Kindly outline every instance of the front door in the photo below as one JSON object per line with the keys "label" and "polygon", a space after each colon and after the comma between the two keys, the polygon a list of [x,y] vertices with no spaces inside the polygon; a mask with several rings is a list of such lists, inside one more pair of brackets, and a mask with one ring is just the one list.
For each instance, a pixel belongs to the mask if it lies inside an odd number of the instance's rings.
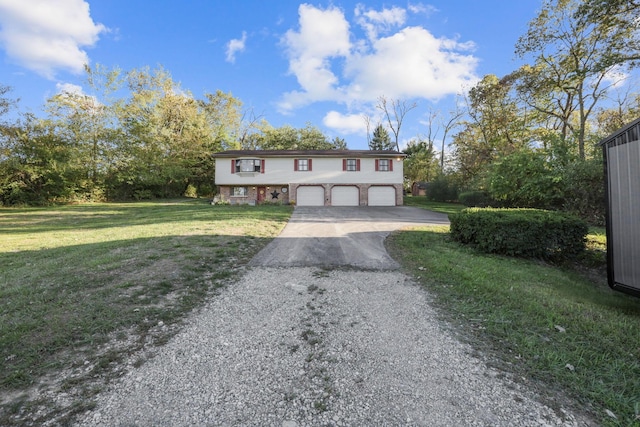
{"label": "front door", "polygon": [[265,200],[266,188],[267,187],[258,187],[257,190],[257,200],[259,204]]}

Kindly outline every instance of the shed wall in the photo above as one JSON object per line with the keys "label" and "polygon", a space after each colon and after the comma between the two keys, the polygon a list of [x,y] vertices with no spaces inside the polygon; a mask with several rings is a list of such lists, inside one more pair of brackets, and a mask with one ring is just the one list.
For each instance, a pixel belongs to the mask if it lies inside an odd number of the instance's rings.
{"label": "shed wall", "polygon": [[640,142],[637,137],[638,133],[627,130],[606,141],[604,146],[606,163],[608,203],[607,230],[609,284],[614,288],[619,287],[623,290],[640,293]]}

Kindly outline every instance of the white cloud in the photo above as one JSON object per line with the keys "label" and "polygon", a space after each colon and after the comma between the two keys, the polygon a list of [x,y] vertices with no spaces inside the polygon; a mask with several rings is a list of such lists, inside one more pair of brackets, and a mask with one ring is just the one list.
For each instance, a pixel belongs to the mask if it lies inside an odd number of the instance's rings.
{"label": "white cloud", "polygon": [[630,76],[621,66],[615,66],[608,70],[603,78],[603,82],[611,88],[618,89],[622,87],[627,83]]}
{"label": "white cloud", "polygon": [[69,94],[78,95],[82,95],[84,94],[83,90],[81,86],[70,83],[56,83],[56,88],[58,92],[58,93],[63,94],[67,93]]}
{"label": "white cloud", "polygon": [[247,34],[243,30],[241,39],[234,39],[230,40],[227,44],[226,61],[231,63],[235,63],[235,57],[237,52],[242,52],[245,50],[245,46],[247,38]]}
{"label": "white cloud", "polygon": [[366,32],[370,40],[375,40],[380,32],[385,33],[389,31],[393,28],[404,24],[406,20],[406,10],[398,7],[394,7],[390,9],[385,8],[380,11],[372,10],[374,9],[365,10],[364,5],[358,4],[355,10],[356,21]]}
{"label": "white cloud", "polygon": [[365,101],[376,100],[381,94],[393,98],[415,98],[438,99],[450,94],[458,93],[463,85],[476,80],[474,72],[477,62],[477,58],[459,52],[470,49],[468,44],[461,44],[451,39],[437,39],[426,29],[419,27],[407,27],[389,37],[377,39],[371,52],[348,62],[345,68],[345,75],[351,79],[348,90],[350,98],[355,98]]}
{"label": "white cloud", "polygon": [[414,3],[416,4],[409,3],[408,5],[408,9],[411,13],[418,14],[423,14],[427,16],[429,16],[439,11],[435,6],[431,5],[427,5],[420,3]]}
{"label": "white cloud", "polygon": [[[357,39],[352,32],[343,12],[337,8],[320,9],[310,5],[302,4],[299,9],[299,30],[289,30],[282,40],[289,58],[289,71],[297,78],[300,88],[284,94],[278,106],[282,113],[289,113],[298,108],[315,102],[328,101],[341,103],[347,106],[370,106],[381,96],[406,99],[424,98],[434,100],[461,92],[462,88],[475,83],[478,78],[475,74],[478,59],[471,53],[475,46],[473,42],[462,42],[454,38],[436,37],[425,28],[417,26],[404,26],[406,21],[406,10],[395,7],[379,11],[369,10],[358,4],[355,12],[355,20],[367,33],[367,39]],[[336,128],[345,127],[335,111],[325,116],[325,124],[334,123]],[[429,11],[429,6],[413,5],[412,11]]]}
{"label": "white cloud", "polygon": [[336,130],[344,134],[355,134],[366,135],[366,125],[365,120],[362,114],[346,114],[346,115],[336,111],[329,111],[323,119],[323,124],[329,128]]}
{"label": "white cloud", "polygon": [[89,4],[82,0],[24,0],[19,2],[14,0],[0,0],[0,41],[9,57],[16,62],[48,78],[53,78],[56,70],[63,69],[76,73],[82,72],[84,64],[89,64],[89,58],[83,47],[91,47],[97,42],[100,33],[108,31],[104,25],[94,23],[90,15]]}
{"label": "white cloud", "polygon": [[289,72],[295,75],[303,91],[295,91],[285,94],[280,106],[282,110],[290,110],[308,103],[323,100],[333,100],[340,97],[339,91],[334,90],[339,79],[331,69],[330,58],[345,57],[350,54],[351,45],[349,39],[349,26],[342,11],[335,7],[322,10],[303,3],[299,8],[300,31],[288,30],[281,41],[286,48],[290,59],[289,64]]}

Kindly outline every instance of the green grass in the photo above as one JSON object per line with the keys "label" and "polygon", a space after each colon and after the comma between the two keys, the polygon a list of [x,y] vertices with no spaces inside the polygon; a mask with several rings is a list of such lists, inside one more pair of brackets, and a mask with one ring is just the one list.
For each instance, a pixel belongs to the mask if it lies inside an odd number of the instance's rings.
{"label": "green grass", "polygon": [[27,396],[31,393],[58,389],[71,390],[80,403],[77,410],[82,410],[82,400],[93,392],[95,378],[111,375],[122,358],[148,344],[164,342],[186,314],[201,305],[206,297],[232,279],[233,275],[284,227],[291,213],[291,207],[212,206],[202,200],[164,202],[92,204],[38,209],[0,209],[0,397],[0,425],[21,424],[22,417],[44,407],[46,412],[58,411],[45,401],[33,402]]}
{"label": "green grass", "polygon": [[456,203],[434,202],[427,200],[426,196],[404,196],[404,205],[409,206],[417,207],[447,214],[452,213],[456,213],[467,207],[463,205]]}
{"label": "green grass", "polygon": [[[433,293],[442,316],[455,325],[463,337],[490,360],[499,361],[500,366],[544,386],[540,389],[548,392],[549,402],[566,393],[584,409],[596,415],[603,424],[615,426],[639,425],[640,395],[640,299],[609,290],[602,269],[595,271],[582,265],[561,267],[535,261],[487,255],[449,240],[448,227],[424,227],[393,234],[388,241],[392,252]],[[595,229],[590,233],[587,260],[602,267],[602,230]],[[617,420],[606,415],[606,409],[618,416]]]}

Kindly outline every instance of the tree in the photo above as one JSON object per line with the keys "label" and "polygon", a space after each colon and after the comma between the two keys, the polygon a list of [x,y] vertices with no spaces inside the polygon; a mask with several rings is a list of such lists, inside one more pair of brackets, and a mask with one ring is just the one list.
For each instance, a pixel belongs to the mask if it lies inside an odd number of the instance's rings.
{"label": "tree", "polygon": [[487,177],[489,194],[493,199],[508,207],[555,209],[561,207],[562,195],[561,178],[557,170],[553,170],[547,159],[546,154],[539,150],[525,148],[514,152],[494,162],[488,169]]}
{"label": "tree", "polygon": [[118,166],[110,175],[109,183],[116,197],[171,197],[183,195],[188,188],[206,183],[210,188],[213,182],[213,164],[210,156],[213,151],[219,151],[228,134],[233,133],[225,126],[225,114],[233,114],[237,102],[229,95],[221,92],[207,96],[206,101],[199,102],[189,93],[181,89],[171,78],[168,72],[161,68],[152,71],[145,68],[129,71],[125,77],[131,95],[123,104],[120,110],[120,121],[125,137],[121,142]]}
{"label": "tree", "polygon": [[394,147],[392,143],[388,131],[381,125],[383,124],[378,124],[373,133],[373,137],[369,140],[369,150],[393,150]]}
{"label": "tree", "polygon": [[66,201],[75,194],[79,171],[74,156],[76,152],[71,144],[57,134],[55,127],[50,121],[38,119],[31,114],[26,114],[22,122],[15,125],[6,135],[5,145],[8,155],[0,159],[0,204],[6,205],[25,204],[36,204],[41,205],[59,201]]}
{"label": "tree", "polygon": [[333,144],[333,149],[340,150],[346,150],[348,149],[346,141],[342,138],[336,136],[331,142],[332,146]]}
{"label": "tree", "polygon": [[69,160],[77,163],[72,166],[82,171],[79,180],[74,185],[85,193],[85,197],[90,198],[100,192],[105,174],[112,163],[112,152],[114,145],[114,136],[116,131],[113,127],[111,112],[109,107],[101,103],[95,97],[80,93],[62,92],[48,99],[46,106],[50,123],[59,139],[66,141],[73,153]]}
{"label": "tree", "polygon": [[340,138],[335,138],[331,141],[317,128],[308,122],[304,128],[297,129],[289,125],[285,125],[279,128],[274,128],[267,121],[262,121],[260,125],[256,127],[256,131],[248,134],[245,139],[245,145],[246,149],[276,150],[325,150],[346,149],[346,144],[344,140]]}
{"label": "tree", "polygon": [[604,29],[605,39],[603,43],[606,48],[599,67],[605,69],[612,65],[629,64],[635,67],[640,59],[640,36],[637,31],[637,26],[640,19],[640,1],[636,0],[583,0],[575,13],[575,18],[585,26],[596,26]]}
{"label": "tree", "polygon": [[444,171],[445,146],[448,134],[454,128],[459,125],[459,121],[464,113],[456,108],[456,111],[450,112],[449,119],[443,123],[444,130],[442,140],[442,145],[440,155],[440,170],[442,174]]}
{"label": "tree", "polygon": [[612,105],[608,108],[598,111],[596,117],[596,121],[598,133],[598,139],[603,138],[616,131],[627,124],[640,117],[640,94],[631,90],[638,85],[629,85],[623,90],[617,91],[616,96],[612,101]]}
{"label": "tree", "polygon": [[4,121],[3,116],[7,114],[16,103],[16,101],[5,96],[12,90],[9,86],[0,85],[0,161],[10,156],[10,151],[8,146],[7,139],[13,127],[8,123]]}
{"label": "tree", "polygon": [[563,142],[568,142],[572,138],[576,140],[578,158],[585,159],[585,142],[588,120],[597,105],[612,85],[606,79],[616,67],[630,61],[630,56],[620,51],[628,43],[621,38],[628,37],[637,41],[637,33],[628,27],[624,30],[616,30],[607,25],[585,19],[577,19],[582,1],[576,0],[546,0],[538,16],[530,22],[527,33],[520,38],[516,46],[516,54],[522,58],[533,54],[535,64],[522,67],[515,76],[519,81],[518,90],[527,104],[539,112],[555,119],[559,123],[560,137]]}
{"label": "tree", "polygon": [[392,98],[388,100],[385,96],[379,96],[376,108],[382,111],[387,121],[389,129],[391,130],[395,138],[395,147],[396,151],[400,152],[399,140],[399,136],[402,124],[407,113],[417,107],[417,102],[409,103],[405,100],[395,99]]}
{"label": "tree", "polygon": [[404,151],[407,156],[404,162],[404,173],[406,181],[410,183],[419,182],[428,182],[435,178],[438,173],[438,164],[432,142],[421,140],[411,140]]}
{"label": "tree", "polygon": [[257,149],[268,150],[293,150],[298,149],[299,137],[297,129],[289,125],[285,125],[279,128],[275,128],[268,124],[261,131],[261,133]]}
{"label": "tree", "polygon": [[11,87],[0,84],[0,118],[9,112],[12,107],[16,104],[16,101],[5,96],[13,89]]}
{"label": "tree", "polygon": [[457,165],[461,174],[462,184],[468,184],[473,180],[494,161],[517,150],[528,146],[532,137],[529,122],[531,116],[525,112],[511,95],[512,90],[511,81],[507,79],[500,79],[494,75],[487,75],[470,90],[467,99],[467,108],[468,120],[461,122],[455,120],[456,125],[460,125],[460,131],[453,137],[454,154]]}
{"label": "tree", "polygon": [[298,130],[298,134],[299,140],[298,145],[298,149],[303,150],[329,150],[334,149],[333,145],[321,131],[310,123],[306,123],[305,127]]}
{"label": "tree", "polygon": [[[205,99],[197,102],[206,118],[210,134],[210,141],[214,141],[222,149],[240,148],[243,137],[247,134],[243,128],[241,108],[243,103],[238,99],[233,97],[231,93],[225,93],[219,90],[213,94],[209,93],[205,93]],[[258,119],[253,117],[252,122]]]}

